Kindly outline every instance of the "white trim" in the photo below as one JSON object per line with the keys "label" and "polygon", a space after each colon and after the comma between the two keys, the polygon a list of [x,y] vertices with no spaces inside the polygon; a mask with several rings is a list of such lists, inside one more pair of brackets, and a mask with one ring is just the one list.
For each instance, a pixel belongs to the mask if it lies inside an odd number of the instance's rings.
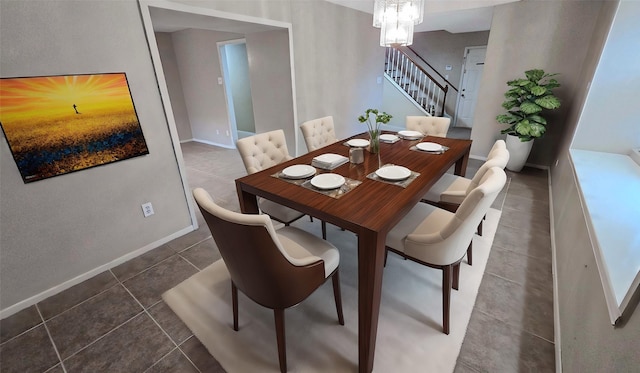
{"label": "white trim", "polygon": [[235,149],[235,146],[227,144],[223,144],[217,143],[211,141],[198,139],[196,138],[194,138],[190,141],[194,142],[201,143],[214,146],[230,149]]}
{"label": "white trim", "polygon": [[[235,114],[235,103],[233,99],[230,85],[231,81],[229,73],[225,46],[235,44],[244,44],[246,49],[246,38],[240,38],[231,40],[216,42],[219,60],[219,64],[223,81],[223,88],[228,116],[228,129],[231,134],[231,143],[235,144],[238,139],[237,131],[237,122]],[[255,119],[254,121],[254,128],[255,126]]]}
{"label": "white trim", "polygon": [[398,83],[385,72],[383,75],[386,80],[387,80],[401,92],[409,101],[412,104],[427,116],[433,116],[415,101],[417,100],[412,97],[401,87],[400,87]]}
{"label": "white trim", "polygon": [[191,219],[192,224],[197,230],[198,224],[196,214],[196,210],[186,176],[186,169],[180,145],[180,140],[178,134],[167,85],[155,36],[153,29],[149,7],[151,6],[147,0],[139,0],[139,5],[140,11],[143,21],[144,30],[146,35],[153,66],[154,68],[167,123],[169,132],[177,162],[185,198]]}
{"label": "white trim", "polygon": [[164,244],[195,230],[195,226],[191,225],[161,239],[146,245],[134,251],[128,253],[120,257],[64,282],[26,299],[19,302],[4,309],[0,310],[0,319],[4,319],[43,300],[59,293],[73,286],[81,283],[103,272],[141,255]]}
{"label": "white trim", "polygon": [[559,293],[557,273],[557,253],[555,233],[555,225],[553,199],[552,189],[551,172],[549,168],[548,173],[549,207],[550,223],[550,232],[552,255],[552,270],[553,292],[553,303],[554,325],[554,340],[556,373],[562,373],[561,336],[560,320],[559,297]]}

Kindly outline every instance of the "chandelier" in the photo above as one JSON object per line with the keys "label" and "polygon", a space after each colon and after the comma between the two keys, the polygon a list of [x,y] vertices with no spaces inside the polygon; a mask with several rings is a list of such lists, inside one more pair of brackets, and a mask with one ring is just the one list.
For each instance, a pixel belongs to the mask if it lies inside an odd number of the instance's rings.
{"label": "chandelier", "polygon": [[375,0],[374,4],[373,27],[381,28],[380,45],[385,46],[398,45],[402,46],[411,45],[413,41],[413,35],[414,25],[421,23],[423,20],[423,10],[424,0]]}

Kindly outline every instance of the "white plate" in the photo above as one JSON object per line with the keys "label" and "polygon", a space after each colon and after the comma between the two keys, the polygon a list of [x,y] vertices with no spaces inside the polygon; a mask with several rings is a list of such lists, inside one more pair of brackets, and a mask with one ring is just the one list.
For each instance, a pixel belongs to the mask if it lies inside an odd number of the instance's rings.
{"label": "white plate", "polygon": [[396,135],[390,134],[383,134],[379,137],[381,141],[383,141],[392,142],[398,140],[398,138]]}
{"label": "white plate", "polygon": [[421,132],[415,131],[405,130],[401,130],[403,131],[398,131],[398,135],[406,139],[418,139],[424,137],[424,136]]}
{"label": "white plate", "polygon": [[369,146],[369,140],[363,139],[352,139],[348,141],[347,140],[347,144],[352,147],[365,147]]}
{"label": "white plate", "polygon": [[383,179],[395,181],[405,179],[411,176],[411,171],[403,166],[386,166],[388,167],[383,167],[379,169],[375,172],[377,176]]}
{"label": "white plate", "polygon": [[287,178],[296,179],[305,178],[315,174],[316,170],[314,167],[307,165],[292,165],[282,170],[282,174]]}
{"label": "white plate", "polygon": [[345,182],[345,178],[341,175],[330,173],[325,173],[323,174],[317,175],[310,180],[311,184],[315,187],[319,189],[324,189],[326,190],[331,189],[335,189],[342,186]]}
{"label": "white plate", "polygon": [[430,142],[422,142],[415,145],[420,150],[434,152],[440,151],[443,149],[441,144]]}

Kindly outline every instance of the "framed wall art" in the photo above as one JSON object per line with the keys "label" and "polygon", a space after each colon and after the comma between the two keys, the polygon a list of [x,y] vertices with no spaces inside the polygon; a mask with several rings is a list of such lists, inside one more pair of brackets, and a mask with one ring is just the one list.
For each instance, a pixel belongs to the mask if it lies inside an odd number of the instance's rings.
{"label": "framed wall art", "polygon": [[27,183],[143,155],[149,153],[137,115],[125,73],[106,73],[74,75],[8,78],[0,78],[0,125],[23,180]]}

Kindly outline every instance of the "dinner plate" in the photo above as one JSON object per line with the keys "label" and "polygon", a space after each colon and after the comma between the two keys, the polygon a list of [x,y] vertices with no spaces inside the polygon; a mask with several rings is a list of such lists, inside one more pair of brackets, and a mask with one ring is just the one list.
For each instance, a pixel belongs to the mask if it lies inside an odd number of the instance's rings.
{"label": "dinner plate", "polygon": [[294,165],[287,167],[283,170],[282,169],[282,174],[286,177],[292,179],[296,179],[305,178],[315,174],[316,170],[314,167],[307,165],[300,164],[298,165]]}
{"label": "dinner plate", "polygon": [[397,166],[389,166],[383,167],[379,169],[375,172],[377,176],[383,179],[395,181],[399,180],[403,180],[411,176],[411,171],[405,167],[401,166]]}
{"label": "dinner plate", "polygon": [[325,173],[318,175],[314,176],[310,181],[313,186],[319,189],[329,190],[330,189],[335,189],[341,187],[345,182],[345,178],[340,175],[332,173]]}
{"label": "dinner plate", "polygon": [[416,146],[419,150],[426,151],[435,152],[440,151],[443,149],[441,144],[430,142],[423,142],[416,144]]}
{"label": "dinner plate", "polygon": [[393,142],[399,139],[398,138],[396,135],[390,134],[383,134],[378,138],[382,141],[389,142]]}
{"label": "dinner plate", "polygon": [[421,132],[408,130],[401,130],[403,131],[398,131],[398,135],[406,139],[414,140],[422,138],[424,136]]}
{"label": "dinner plate", "polygon": [[369,146],[369,140],[363,139],[352,139],[348,141],[347,140],[347,144],[352,147],[365,147]]}

